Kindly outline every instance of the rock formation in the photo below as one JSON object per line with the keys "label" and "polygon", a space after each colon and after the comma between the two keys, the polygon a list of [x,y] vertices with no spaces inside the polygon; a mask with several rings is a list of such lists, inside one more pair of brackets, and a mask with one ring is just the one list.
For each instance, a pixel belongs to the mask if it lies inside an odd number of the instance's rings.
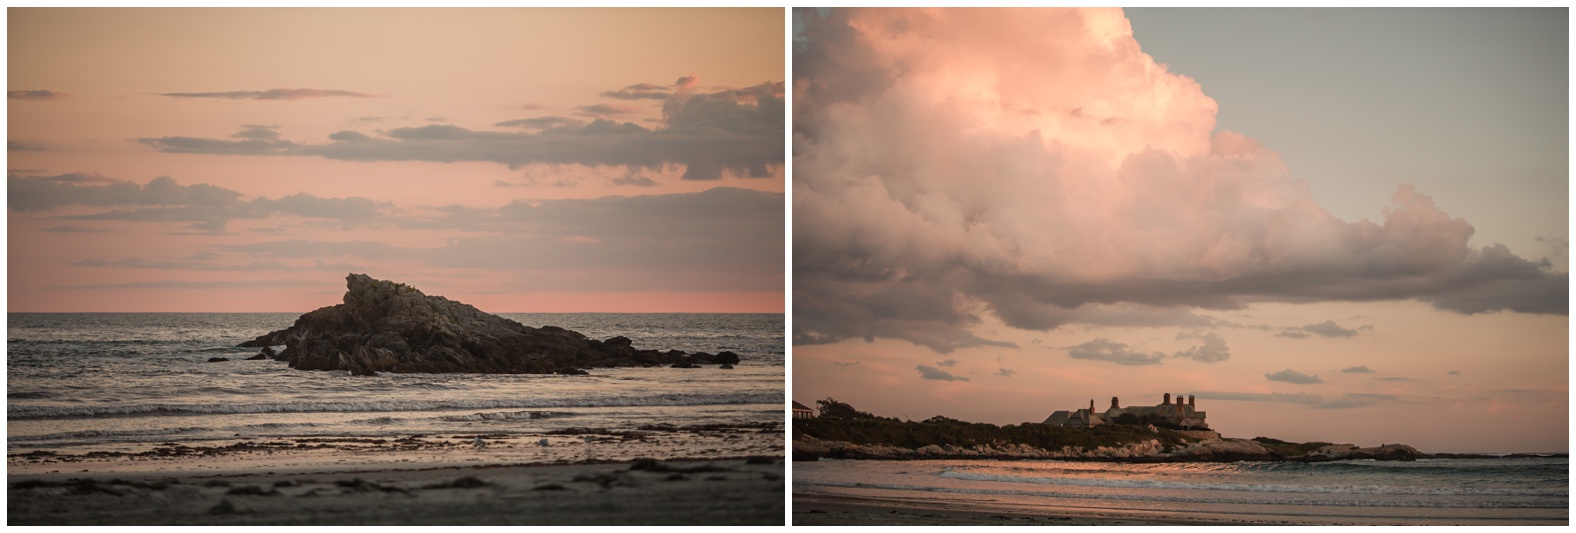
{"label": "rock formation", "polygon": [[636,350],[628,338],[616,337],[602,341],[590,339],[580,333],[552,326],[530,327],[439,296],[429,296],[406,284],[374,279],[361,273],[347,276],[348,289],[341,304],[325,307],[302,315],[292,327],[266,334],[239,346],[264,348],[264,355],[271,354],[271,346],[286,346],[272,358],[289,362],[292,368],[311,370],[346,370],[361,376],[379,372],[418,373],[545,373],[584,374],[587,367],[656,366],[737,363],[739,358],[731,352],[687,354],[681,351]]}

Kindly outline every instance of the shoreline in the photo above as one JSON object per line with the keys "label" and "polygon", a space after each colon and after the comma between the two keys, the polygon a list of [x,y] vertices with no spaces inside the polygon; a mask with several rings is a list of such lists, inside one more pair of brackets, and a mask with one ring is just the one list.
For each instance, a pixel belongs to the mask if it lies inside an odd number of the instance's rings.
{"label": "shoreline", "polygon": [[1511,526],[1538,525],[1569,526],[1568,520],[1509,520],[1501,518],[1361,517],[1357,516],[1320,516],[1290,513],[1249,513],[1158,511],[1135,509],[1091,508],[1051,505],[1011,504],[962,498],[914,499],[885,498],[866,495],[811,494],[796,492],[792,495],[792,524],[796,526],[834,525],[839,526],[955,526],[1020,525],[1059,526],[1437,526]]}
{"label": "shoreline", "polygon": [[782,428],[708,426],[649,432],[580,429],[546,434],[467,434],[382,438],[322,436],[178,444],[172,441],[130,450],[64,454],[40,449],[7,457],[8,525],[783,525],[787,462],[782,451]]}
{"label": "shoreline", "polygon": [[[1096,466],[1078,467],[1045,466],[1046,476],[1064,476],[1072,481],[1040,486],[1023,477],[1040,475],[1040,466],[1003,464],[1023,461],[1053,463],[1107,463],[1111,461],[966,458],[924,460],[924,465],[902,460],[832,460],[830,464],[796,463],[792,497],[793,525],[896,526],[1070,525],[1075,526],[1115,525],[1138,526],[1189,525],[1391,525],[1569,525],[1568,509],[1551,500],[1565,501],[1563,489],[1550,488],[1551,494],[1513,492],[1501,497],[1492,492],[1430,492],[1427,486],[1416,491],[1360,490],[1345,495],[1348,483],[1375,483],[1369,478],[1323,477],[1306,487],[1311,490],[1285,489],[1302,483],[1285,475],[1261,480],[1199,481],[1185,474],[1196,469],[1213,472],[1214,466],[1157,469]],[[947,476],[949,469],[967,473],[976,467],[985,468],[977,476]],[[1362,467],[1365,477],[1394,467]],[[1237,497],[1212,490],[1251,491],[1247,497]],[[1253,483],[1267,483],[1268,492],[1252,492]],[[1482,504],[1461,504],[1483,498],[1496,500]],[[1295,467],[1290,475],[1302,476],[1305,467]],[[1343,473],[1350,469],[1337,468],[1328,472]],[[1442,462],[1431,468],[1450,468]],[[1438,460],[1469,460],[1461,457]]]}
{"label": "shoreline", "polygon": [[162,471],[134,470],[8,474],[8,525],[687,525],[782,525],[784,513],[785,463],[779,456],[745,458],[609,461],[562,464],[511,463],[390,465],[384,464],[248,467]]}
{"label": "shoreline", "polygon": [[[974,526],[999,525],[1066,526],[1195,526],[1252,525],[1248,522],[1182,517],[1171,517],[1099,510],[1080,511],[1066,508],[1021,509],[1008,507],[979,506],[972,502],[921,502],[862,497],[824,496],[793,493],[792,525],[799,526],[834,525],[845,526]],[[1260,524],[1293,525],[1287,522],[1260,522]]]}

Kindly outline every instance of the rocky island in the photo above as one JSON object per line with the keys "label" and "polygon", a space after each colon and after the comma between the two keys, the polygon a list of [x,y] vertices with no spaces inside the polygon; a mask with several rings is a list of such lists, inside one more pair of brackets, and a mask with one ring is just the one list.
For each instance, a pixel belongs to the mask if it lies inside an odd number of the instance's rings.
{"label": "rocky island", "polygon": [[408,285],[352,273],[347,276],[347,290],[342,303],[302,314],[292,326],[238,345],[263,349],[261,354],[303,370],[345,370],[357,375],[370,375],[378,372],[433,373],[586,374],[586,369],[599,367],[664,366],[693,369],[702,365],[737,365],[738,355],[725,351],[717,354],[635,349],[630,339],[621,336],[599,341],[574,331],[552,326],[531,327],[440,296],[429,296]]}

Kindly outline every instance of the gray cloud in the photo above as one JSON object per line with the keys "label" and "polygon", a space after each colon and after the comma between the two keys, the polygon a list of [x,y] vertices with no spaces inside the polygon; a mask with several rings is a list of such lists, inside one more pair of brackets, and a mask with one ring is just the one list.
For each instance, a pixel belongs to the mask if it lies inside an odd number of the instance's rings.
{"label": "gray cloud", "polygon": [[[1077,345],[1064,348],[1073,359],[1080,359],[1105,361],[1125,365],[1141,365],[1160,364],[1167,358],[1186,358],[1205,363],[1216,363],[1228,360],[1231,352],[1224,339],[1213,333],[1206,333],[1197,337],[1203,340],[1203,344],[1180,350],[1170,355],[1160,352],[1151,352],[1147,353],[1131,349],[1125,344],[1112,341],[1102,337]],[[1179,334],[1179,339],[1186,336]]]}
{"label": "gray cloud", "polygon": [[544,116],[538,117],[512,120],[496,123],[495,126],[504,127],[515,127],[527,129],[545,130],[562,128],[569,129],[585,126],[585,121],[559,116]]}
{"label": "gray cloud", "polygon": [[1360,329],[1373,329],[1366,325],[1356,329],[1345,328],[1337,324],[1332,320],[1326,320],[1325,322],[1293,328],[1287,328],[1276,335],[1278,336],[1296,338],[1306,338],[1313,335],[1330,338],[1345,338],[1357,336]]}
{"label": "gray cloud", "polygon": [[293,100],[329,97],[371,98],[375,95],[350,91],[329,89],[330,90],[302,88],[292,89],[277,88],[260,91],[199,92],[173,93],[160,93],[161,96],[180,98],[205,98],[235,100]]}
{"label": "gray cloud", "polygon": [[231,205],[238,201],[241,193],[205,184],[180,185],[170,177],[156,178],[144,185],[94,174],[69,173],[52,176],[25,176],[11,173],[8,177],[8,207],[14,211],[27,212],[47,211],[70,205],[82,205],[98,207],[185,205]]}
{"label": "gray cloud", "polygon": [[[1152,85],[1119,83],[1062,91],[1056,77],[1034,75],[1048,60],[1088,74],[1087,80],[1130,80],[1129,72],[1161,73],[1163,67],[1142,54],[1113,54],[1108,42],[1073,31],[1042,42],[999,42],[1011,33],[954,31],[946,24],[959,19],[1028,31],[1042,23],[1086,28],[1083,12],[972,12],[937,18],[899,11],[832,10],[796,13],[794,64],[794,343],[809,344],[885,336],[945,350],[990,315],[1015,328],[1046,331],[1070,324],[1208,327],[1195,310],[1238,310],[1259,302],[1359,302],[1415,300],[1461,315],[1499,311],[1566,315],[1569,273],[1553,271],[1549,262],[1524,260],[1500,245],[1471,246],[1472,224],[1451,216],[1412,186],[1399,186],[1378,220],[1340,221],[1316,204],[1307,184],[1286,173],[1279,156],[1238,135],[1211,133],[1216,104],[1180,76]],[[1003,94],[1044,94],[1035,108],[977,107],[975,94],[947,94],[945,64],[931,53],[996,76]],[[1289,336],[1351,336],[1334,321],[1286,331]],[[1054,110],[1054,106],[1089,109],[1096,105],[1112,110],[1114,123]],[[935,47],[883,48],[871,44],[889,38],[929,39]],[[1157,98],[1178,105],[1156,121],[1156,110],[1127,105]],[[1157,146],[1183,137],[1197,141],[1185,147]],[[1171,97],[1195,98],[1199,106],[1187,107]],[[1015,122],[1017,116],[1042,116],[1042,122]],[[892,34],[868,39],[873,27]],[[1187,136],[1168,133],[1195,127]]]}
{"label": "gray cloud", "polygon": [[53,176],[25,176],[14,174],[8,175],[8,207],[14,211],[26,213],[46,212],[73,205],[113,209],[90,214],[64,215],[59,218],[75,220],[108,220],[158,222],[191,222],[191,228],[201,231],[221,231],[231,219],[257,219],[277,215],[290,215],[338,221],[345,224],[367,224],[376,220],[388,205],[363,198],[324,198],[302,193],[275,199],[261,197],[243,201],[239,192],[206,184],[181,185],[171,177],[160,177],[143,184],[92,174],[73,173]]}
{"label": "gray cloud", "polygon": [[957,361],[953,359],[948,359],[938,362],[937,361],[937,366],[950,368],[954,367],[957,363]]}
{"label": "gray cloud", "polygon": [[45,147],[35,144],[28,143],[7,139],[8,151],[47,151]]}
{"label": "gray cloud", "polygon": [[1230,351],[1224,339],[1213,333],[1205,333],[1202,338],[1204,344],[1177,352],[1173,357],[1184,357],[1206,363],[1216,363],[1228,360],[1230,356]]}
{"label": "gray cloud", "polygon": [[1341,370],[1341,372],[1346,373],[1373,373],[1375,372],[1364,365],[1360,366],[1349,367]]}
{"label": "gray cloud", "polygon": [[1077,345],[1065,348],[1071,358],[1080,359],[1105,361],[1125,365],[1146,365],[1159,364],[1167,356],[1161,352],[1145,353],[1132,350],[1125,344],[1111,341],[1102,337]]}
{"label": "gray cloud", "polygon": [[587,116],[610,116],[631,115],[640,113],[642,109],[636,106],[616,104],[589,104],[575,107],[576,113]]}
{"label": "gray cloud", "polygon": [[625,176],[613,178],[610,182],[614,185],[648,187],[656,186],[657,182],[647,177],[641,176]]}
{"label": "gray cloud", "polygon": [[102,233],[109,232],[110,230],[98,228],[93,228],[77,226],[53,226],[42,228],[41,231],[56,233]]}
{"label": "gray cloud", "polygon": [[626,87],[616,91],[608,91],[601,93],[603,97],[627,100],[649,99],[654,100],[664,100],[672,95],[672,87],[643,83]]}
{"label": "gray cloud", "polygon": [[924,365],[917,365],[916,369],[919,373],[922,379],[931,380],[954,381],[969,381],[969,378],[954,375],[945,371],[932,367]]}
{"label": "gray cloud", "polygon": [[8,100],[41,101],[47,101],[69,96],[67,93],[48,90],[8,90]]}
{"label": "gray cloud", "polygon": [[1004,368],[999,368],[997,375],[1004,377],[1010,377],[1016,374],[1015,370]]}
{"label": "gray cloud", "polygon": [[362,141],[369,140],[372,138],[358,131],[342,130],[329,135],[329,139],[337,141]]}
{"label": "gray cloud", "polygon": [[1266,379],[1273,381],[1279,381],[1297,384],[1318,384],[1324,382],[1316,375],[1309,375],[1301,373],[1291,369],[1287,369],[1277,372],[1265,374]]}
{"label": "gray cloud", "polygon": [[249,126],[229,139],[170,136],[137,139],[141,143],[167,153],[242,155],[315,156],[338,160],[371,161],[493,162],[516,168],[531,164],[625,165],[656,170],[666,164],[686,165],[684,179],[701,180],[721,179],[725,170],[741,176],[768,177],[783,163],[783,84],[775,82],[742,90],[749,96],[739,96],[737,90],[711,94],[676,94],[664,106],[663,128],[648,129],[632,123],[598,119],[581,125],[567,122],[536,132],[502,132],[473,130],[446,124],[390,129],[376,136],[343,130],[332,135],[328,143],[314,144],[281,139],[271,127]]}

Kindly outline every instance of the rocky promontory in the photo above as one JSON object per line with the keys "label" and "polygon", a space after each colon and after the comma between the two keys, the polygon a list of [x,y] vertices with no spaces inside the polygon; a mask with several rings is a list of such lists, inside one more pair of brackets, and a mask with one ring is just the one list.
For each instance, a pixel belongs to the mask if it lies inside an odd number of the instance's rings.
{"label": "rocky promontory", "polygon": [[[716,354],[635,349],[629,338],[619,337],[598,341],[577,332],[553,326],[531,327],[440,296],[429,296],[406,284],[374,279],[364,274],[349,274],[343,303],[305,313],[289,328],[268,333],[239,346],[263,348],[263,354],[289,363],[292,368],[307,370],[345,370],[361,376],[381,372],[414,373],[485,373],[584,374],[589,367],[672,366],[681,368],[740,363],[737,355],[727,351]],[[283,345],[284,349],[275,353],[271,347]]]}
{"label": "rocky promontory", "polygon": [[1424,457],[1418,450],[1403,444],[1389,444],[1373,447],[1317,442],[1298,443],[1263,437],[1249,439],[1225,438],[1217,431],[1160,427],[1145,423],[1109,423],[1081,429],[1035,422],[1001,426],[995,424],[966,422],[939,415],[923,421],[900,420],[864,412],[830,398],[818,402],[820,416],[793,419],[792,448],[794,461],[813,461],[821,458],[895,460],[934,459],[1037,459],[1129,462],[1133,463],[1271,461],[1312,462],[1363,459],[1408,461]]}

